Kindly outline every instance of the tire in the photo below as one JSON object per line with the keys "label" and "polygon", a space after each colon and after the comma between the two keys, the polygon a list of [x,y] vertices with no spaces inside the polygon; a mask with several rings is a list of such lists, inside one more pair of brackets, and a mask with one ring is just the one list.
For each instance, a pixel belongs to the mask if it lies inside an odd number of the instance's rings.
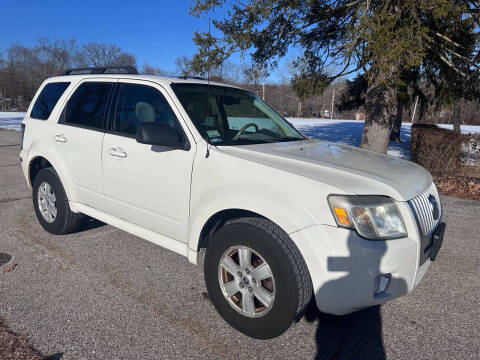
{"label": "tire", "polygon": [[[205,257],[204,272],[207,289],[211,300],[219,313],[229,325],[248,336],[259,339],[270,339],[278,336],[285,332],[295,320],[299,319],[312,297],[312,286],[308,270],[302,255],[286,233],[279,227],[267,219],[254,217],[245,217],[227,221],[212,237],[208,244]],[[271,276],[265,280],[259,281],[254,278],[264,261],[268,264]],[[249,250],[253,254],[250,261],[244,260],[243,264],[252,265],[248,272],[239,259],[242,254],[248,254]],[[243,304],[244,293],[247,300],[253,295],[253,312],[249,301]],[[235,269],[235,271],[227,271],[221,263],[229,263],[228,268]],[[234,261],[233,268],[227,256]],[[238,290],[232,297],[228,295]],[[264,290],[268,290],[266,298]],[[236,270],[237,276],[232,275]],[[266,300],[262,303],[259,298]],[[257,298],[257,293],[262,296]]]}
{"label": "tire", "polygon": [[[52,234],[59,235],[73,232],[78,226],[83,215],[74,213],[70,209],[68,199],[62,184],[57,174],[53,168],[44,168],[38,172],[34,179],[32,186],[32,194],[33,204],[38,221],[45,230]],[[46,211],[46,202],[44,194],[48,192],[51,196],[53,190],[53,197],[48,198],[56,210],[55,217],[51,211]],[[51,189],[51,191],[46,191],[46,189]],[[39,198],[39,191],[41,195]]]}

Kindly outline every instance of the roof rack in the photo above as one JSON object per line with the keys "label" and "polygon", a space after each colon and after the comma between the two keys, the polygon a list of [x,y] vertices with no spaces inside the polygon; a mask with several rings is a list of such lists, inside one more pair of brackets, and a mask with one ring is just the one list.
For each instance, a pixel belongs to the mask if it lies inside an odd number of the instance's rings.
{"label": "roof rack", "polygon": [[177,78],[186,80],[189,79],[201,80],[205,80],[207,79],[197,76],[177,76]]}
{"label": "roof rack", "polygon": [[96,74],[139,74],[135,68],[131,66],[108,66],[104,67],[93,67],[73,68],[65,70],[61,75],[63,76],[68,75],[73,75]]}

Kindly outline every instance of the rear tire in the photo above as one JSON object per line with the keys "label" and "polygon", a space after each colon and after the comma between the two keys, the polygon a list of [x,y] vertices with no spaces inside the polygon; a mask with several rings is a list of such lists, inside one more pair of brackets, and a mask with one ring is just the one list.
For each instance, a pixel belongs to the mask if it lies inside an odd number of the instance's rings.
{"label": "rear tire", "polygon": [[35,211],[38,221],[45,230],[52,234],[59,235],[73,232],[78,226],[83,214],[73,213],[70,209],[68,199],[62,184],[57,174],[53,168],[44,168],[38,172],[34,179],[32,186],[32,198]]}
{"label": "rear tire", "polygon": [[[259,339],[269,339],[279,336],[289,328],[292,322],[301,316],[312,296],[312,286],[308,270],[302,255],[286,233],[279,227],[267,219],[252,217],[245,217],[228,221],[215,233],[207,246],[204,270],[205,279],[210,298],[219,313],[227,323],[239,331],[251,337]],[[268,270],[258,277],[261,264],[266,269],[268,264]],[[258,281],[254,277],[261,278],[268,276],[265,280]],[[253,295],[253,301],[244,301]],[[253,302],[253,314],[250,306]]]}

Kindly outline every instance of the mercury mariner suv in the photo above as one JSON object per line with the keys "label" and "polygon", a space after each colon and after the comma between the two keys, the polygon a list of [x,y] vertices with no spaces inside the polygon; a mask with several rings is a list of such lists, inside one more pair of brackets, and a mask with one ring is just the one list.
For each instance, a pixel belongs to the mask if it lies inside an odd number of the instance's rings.
{"label": "mercury mariner suv", "polygon": [[441,247],[445,227],[439,195],[430,175],[425,169],[411,162],[356,148],[307,138],[255,94],[232,86],[195,79],[138,75],[134,69],[89,68],[68,70],[63,75],[47,79],[40,87],[22,123],[22,169],[32,193],[34,209],[41,226],[53,235],[73,232],[84,214],[185,256],[191,263],[203,265],[206,285],[211,300],[219,313],[231,326],[252,337],[265,339],[279,336],[298,318],[312,298],[320,312],[341,315],[382,303],[411,292],[419,283]]}

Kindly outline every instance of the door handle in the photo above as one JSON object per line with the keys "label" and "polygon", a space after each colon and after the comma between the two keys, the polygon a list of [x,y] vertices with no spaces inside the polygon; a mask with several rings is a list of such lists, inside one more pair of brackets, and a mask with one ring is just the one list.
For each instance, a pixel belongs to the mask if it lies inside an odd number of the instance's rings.
{"label": "door handle", "polygon": [[54,140],[58,142],[63,142],[63,143],[67,141],[67,140],[63,134],[58,134],[54,136]]}
{"label": "door handle", "polygon": [[111,156],[119,157],[123,158],[127,157],[127,153],[125,152],[120,148],[110,148],[108,151]]}

